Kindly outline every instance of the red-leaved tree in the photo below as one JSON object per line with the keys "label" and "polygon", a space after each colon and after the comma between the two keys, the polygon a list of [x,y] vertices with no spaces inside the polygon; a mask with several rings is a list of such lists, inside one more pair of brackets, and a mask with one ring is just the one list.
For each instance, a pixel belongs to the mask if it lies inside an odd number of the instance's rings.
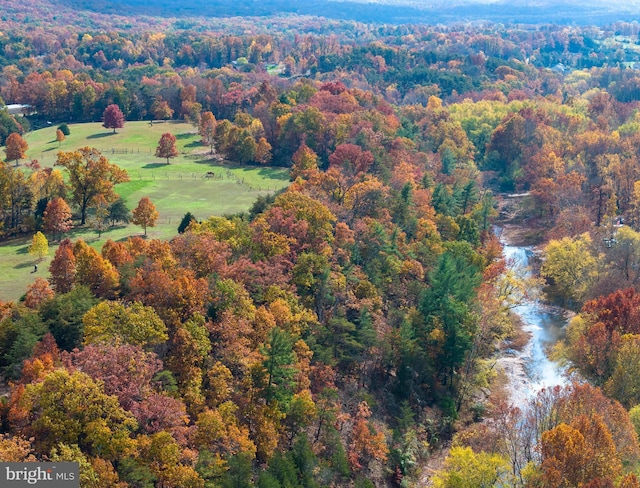
{"label": "red-leaved tree", "polygon": [[342,171],[349,175],[355,175],[361,173],[367,172],[372,165],[374,161],[372,153],[369,151],[363,151],[359,146],[352,144],[340,144],[329,157],[330,166],[340,167]]}
{"label": "red-leaved tree", "polygon": [[178,156],[179,153],[176,147],[176,137],[170,133],[164,133],[161,137],[157,146],[155,154],[157,157],[166,158],[168,165],[169,163],[169,159]]}
{"label": "red-leaved tree", "polygon": [[132,406],[153,393],[153,388],[151,382],[154,375],[162,369],[162,363],[153,352],[144,352],[143,347],[127,344],[89,344],[84,347],[82,351],[75,349],[71,353],[65,352],[62,357],[66,368],[70,370],[76,369],[82,371],[90,376],[95,380],[103,381],[105,393],[116,396],[124,409],[131,410]]}
{"label": "red-leaved tree", "polygon": [[114,133],[116,133],[116,129],[124,126],[125,119],[124,115],[121,110],[117,104],[112,104],[107,106],[103,113],[103,127],[108,128],[112,128]]}
{"label": "red-leaved tree", "polygon": [[25,306],[32,309],[36,309],[45,301],[54,296],[54,292],[50,287],[49,282],[43,278],[36,278],[35,282],[28,286],[24,302]]}
{"label": "red-leaved tree", "polygon": [[67,238],[61,242],[50,265],[49,270],[51,275],[49,280],[54,290],[58,293],[65,293],[70,292],[75,283],[76,275],[76,260],[73,251],[73,245],[71,240]]}

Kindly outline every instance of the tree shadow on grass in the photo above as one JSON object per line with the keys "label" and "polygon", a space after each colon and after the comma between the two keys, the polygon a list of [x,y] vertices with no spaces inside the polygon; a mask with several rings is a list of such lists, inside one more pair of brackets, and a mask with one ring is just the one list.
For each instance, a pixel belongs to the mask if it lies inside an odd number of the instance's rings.
{"label": "tree shadow on grass", "polygon": [[222,168],[222,165],[218,164],[220,163],[214,159],[202,159],[198,157],[185,156],[185,159],[189,159],[190,160],[194,163],[200,165],[207,166],[213,168]]}
{"label": "tree shadow on grass", "polygon": [[145,165],[141,167],[144,169],[156,169],[158,168],[167,166],[166,163],[148,163]]}
{"label": "tree shadow on grass", "polygon": [[96,230],[87,225],[83,226],[77,225],[69,231],[64,234],[60,240],[51,240],[49,244],[59,245],[63,239],[69,238],[73,241],[81,239],[88,243],[98,242],[104,239],[105,240],[110,239],[111,232],[127,227],[127,225],[121,223],[112,226],[110,225],[104,230],[102,232],[100,236]]}
{"label": "tree shadow on grass", "polygon": [[146,239],[151,238],[147,235],[148,236],[145,236],[140,229],[140,233],[136,233],[135,231],[130,235],[122,237],[116,240],[116,242],[122,242],[124,243],[131,239],[135,237],[139,237],[146,240]]}
{"label": "tree shadow on grass", "polygon": [[108,238],[109,231],[119,228],[119,226],[107,226],[105,230],[102,231],[102,235],[98,237],[98,232],[89,225],[85,224],[84,226],[78,225],[74,227],[69,231],[63,235],[61,241],[51,241],[58,245],[64,238],[68,238],[72,240],[80,238],[87,242],[90,240],[99,240],[106,237]]}
{"label": "tree shadow on grass", "polygon": [[[53,240],[53,238],[49,241],[50,245],[60,245],[61,242],[66,239],[70,239],[72,241],[79,239],[81,239],[87,243],[92,242],[94,237],[98,237],[97,231],[95,231],[87,225],[83,226],[77,225],[70,230],[65,233],[58,239]],[[106,233],[106,231],[103,231],[103,237]]]}
{"label": "tree shadow on grass", "polygon": [[107,232],[113,230],[119,230],[128,227],[128,225],[123,223],[117,223],[114,225],[109,225],[107,231],[104,232]]}
{"label": "tree shadow on grass", "polygon": [[26,246],[22,247],[17,250],[16,249],[16,254],[28,254],[28,247],[30,246]]}
{"label": "tree shadow on grass", "polygon": [[102,133],[92,134],[86,137],[88,139],[96,139],[108,137],[114,135],[118,134],[116,132],[115,134],[112,132],[106,132]]}
{"label": "tree shadow on grass", "polygon": [[[259,175],[265,178],[275,180],[286,181],[290,181],[290,176],[286,171],[278,172],[273,172],[266,168],[263,168],[258,171]],[[287,168],[282,168],[285,169]]]}
{"label": "tree shadow on grass", "polygon": [[14,266],[14,269],[20,269],[29,268],[33,268],[34,264],[30,262],[24,262],[26,263],[21,263]]}
{"label": "tree shadow on grass", "polygon": [[192,133],[183,133],[175,135],[176,139],[180,140],[183,139],[187,139],[194,136],[196,134]]}
{"label": "tree shadow on grass", "polygon": [[190,162],[198,165],[207,166],[213,168],[223,168],[224,166],[217,160],[213,158],[203,159],[203,158],[211,155],[195,154],[186,154],[182,155],[182,159],[186,160]]}
{"label": "tree shadow on grass", "polygon": [[290,174],[286,171],[274,171],[274,169],[280,169],[285,170],[288,168],[282,167],[261,167],[254,165],[248,165],[244,166],[240,165],[234,165],[229,168],[239,170],[246,172],[257,172],[258,175],[265,179],[284,181],[290,181]]}

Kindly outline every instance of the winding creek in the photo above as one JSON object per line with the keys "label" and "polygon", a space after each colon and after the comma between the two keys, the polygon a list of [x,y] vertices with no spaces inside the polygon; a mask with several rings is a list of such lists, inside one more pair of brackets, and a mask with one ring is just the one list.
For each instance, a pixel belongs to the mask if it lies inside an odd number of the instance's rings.
{"label": "winding creek", "polygon": [[[567,380],[564,376],[562,367],[548,358],[546,352],[564,337],[564,327],[569,319],[569,313],[561,309],[548,306],[534,298],[526,299],[512,311],[521,319],[524,331],[530,333],[530,339],[522,350],[503,350],[497,360],[497,367],[504,371],[508,381],[507,387],[511,405],[522,408],[539,391],[543,388],[566,384]],[[525,277],[531,275],[530,265],[534,255],[531,247],[510,245],[502,239],[504,256],[518,275]],[[433,486],[431,477],[434,472],[441,468],[450,446],[442,448],[437,456],[432,457],[425,467],[417,486]],[[496,228],[497,233],[501,234],[501,228]]]}
{"label": "winding creek", "polygon": [[[561,366],[547,357],[547,350],[564,337],[564,327],[568,321],[568,314],[561,309],[550,307],[535,299],[526,299],[512,311],[522,319],[523,330],[529,333],[531,337],[526,346],[521,351],[513,350],[507,350],[503,352],[497,363],[504,369],[508,379],[508,385],[511,395],[511,403],[516,406],[521,406],[542,388],[565,384],[567,380],[563,375],[563,370]],[[504,245],[504,255],[520,275],[531,275],[530,266],[533,257],[533,253],[530,247]]]}

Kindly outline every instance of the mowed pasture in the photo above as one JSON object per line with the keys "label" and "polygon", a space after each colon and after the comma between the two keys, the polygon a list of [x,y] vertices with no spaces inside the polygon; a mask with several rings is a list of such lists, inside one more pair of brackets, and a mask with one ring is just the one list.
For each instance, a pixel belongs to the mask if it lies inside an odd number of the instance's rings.
{"label": "mowed pasture", "polygon": [[[201,220],[213,215],[228,215],[248,210],[258,196],[272,193],[287,186],[289,182],[288,170],[282,168],[242,166],[210,156],[208,147],[201,145],[200,138],[193,126],[183,122],[172,121],[168,122],[128,122],[114,134],[112,129],[105,129],[100,123],[70,124],[70,134],[60,145],[56,140],[56,125],[23,136],[29,145],[27,160],[37,159],[44,168],[54,166],[59,151],[70,151],[87,146],[97,148],[113,163],[128,171],[130,181],[116,186],[116,192],[125,199],[129,208],[134,209],[141,197],[148,196],[158,209],[160,216],[155,227],[147,229],[148,238],[169,239],[177,234],[177,228],[184,214],[189,211]],[[0,301],[17,300],[36,277],[46,277],[48,266],[58,246],[50,241],[49,255],[39,265],[38,271],[33,273],[35,258],[29,255],[27,249],[32,240],[30,235],[0,243]],[[131,224],[110,228],[100,236],[88,226],[75,228],[68,236],[73,239],[81,238],[98,249],[109,239],[120,240],[144,233],[140,227]],[[160,136],[167,131],[176,136],[179,156],[171,159],[170,164],[154,155]]]}

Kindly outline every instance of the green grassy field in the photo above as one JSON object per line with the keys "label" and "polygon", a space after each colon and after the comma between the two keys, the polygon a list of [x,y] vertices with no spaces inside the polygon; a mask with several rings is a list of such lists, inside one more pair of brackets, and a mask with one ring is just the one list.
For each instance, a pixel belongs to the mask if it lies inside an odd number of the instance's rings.
{"label": "green grassy field", "polygon": [[[178,226],[184,214],[189,211],[199,219],[204,219],[212,215],[223,215],[246,211],[258,196],[274,192],[288,185],[289,181],[288,171],[281,168],[259,167],[245,167],[212,158],[208,153],[208,149],[199,143],[199,138],[191,124],[176,122],[155,122],[152,127],[146,122],[128,122],[114,134],[99,123],[69,124],[71,134],[59,145],[55,138],[56,126],[29,133],[24,137],[28,144],[27,159],[36,159],[45,167],[54,166],[58,151],[70,151],[86,146],[98,148],[112,162],[127,170],[131,181],[116,186],[117,193],[125,199],[129,208],[134,209],[141,197],[148,196],[158,209],[160,217],[155,227],[147,230],[149,238],[168,239],[176,235]],[[50,243],[50,254],[40,265],[37,273],[32,273],[35,260],[28,253],[27,248],[31,241],[31,236],[0,243],[0,301],[15,300],[23,294],[27,287],[37,276],[46,277],[48,266],[57,246]],[[130,225],[111,228],[99,238],[96,232],[88,228],[76,228],[68,237],[82,238],[98,249],[107,239],[120,240],[135,235],[142,235],[142,228]],[[159,137],[166,132],[175,134],[180,155],[167,164],[165,160],[154,156]],[[209,172],[215,173],[211,178]]]}

